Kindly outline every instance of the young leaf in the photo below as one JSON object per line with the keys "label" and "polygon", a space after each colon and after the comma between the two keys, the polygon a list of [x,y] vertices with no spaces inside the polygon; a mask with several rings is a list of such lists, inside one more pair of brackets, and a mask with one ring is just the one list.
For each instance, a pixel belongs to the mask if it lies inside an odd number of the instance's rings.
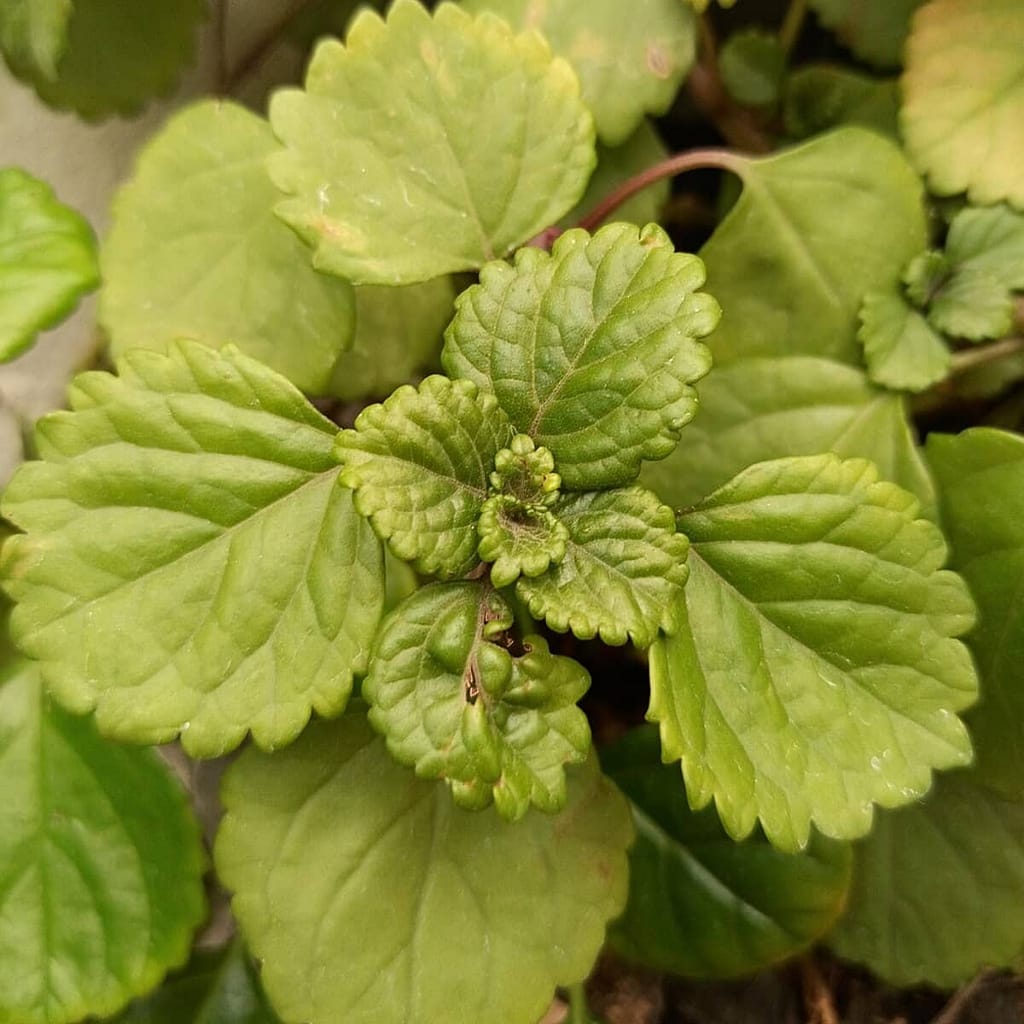
{"label": "young leaf", "polygon": [[691,811],[674,766],[662,765],[657,729],[646,727],[634,730],[601,754],[602,767],[631,800],[638,837],[630,853],[630,896],[625,914],[612,926],[611,941],[618,951],[652,969],[702,978],[727,977],[755,971],[792,956],[829,930],[843,909],[851,875],[851,847],[813,835],[807,852],[795,855],[776,851],[759,833],[741,844],[728,836],[711,807],[699,812]]}
{"label": "young leaf", "polygon": [[971,203],[984,204],[1007,201],[1019,209],[1024,208],[1024,179],[1018,171],[1024,160],[1024,55],[1024,6],[1017,0],[933,0],[916,13],[907,49],[907,68],[902,82],[903,100],[901,124],[907,150],[918,169],[927,176],[932,191],[941,197],[966,191]]}
{"label": "young leaf", "polygon": [[904,985],[926,982],[949,989],[972,977],[980,968],[1016,964],[1024,944],[1019,895],[1024,884],[1024,803],[1004,800],[976,782],[969,772],[938,777],[925,803],[879,815],[871,835],[856,848],[854,879],[846,913],[828,942],[841,956],[864,963],[891,984]]}
{"label": "young leaf", "polygon": [[100,302],[100,319],[109,334],[115,357],[135,346],[165,351],[172,342],[186,337],[218,348],[229,341],[284,375],[308,392],[324,393],[340,351],[350,343],[355,325],[352,286],[317,273],[309,264],[303,244],[271,212],[278,195],[263,169],[266,156],[278,149],[267,122],[239,106],[220,100],[203,100],[174,116],[142,151],[134,178],[120,190],[114,205],[113,226],[102,250],[104,286]]}
{"label": "young leaf", "polygon": [[462,5],[472,11],[491,11],[520,28],[538,30],[549,41],[555,53],[569,61],[580,77],[583,99],[593,114],[600,139],[609,146],[620,145],[634,132],[646,114],[665,114],[696,57],[696,21],[691,10],[677,0],[647,0],[639,17],[638,11],[618,0],[591,0],[583,7],[575,0],[549,0],[541,5],[529,0],[463,0]]}
{"label": "young leaf", "polygon": [[9,0],[0,7],[0,49],[12,70],[21,69],[22,74],[36,74],[48,79],[56,78],[58,64],[67,43],[67,29],[72,10],[72,0]]}
{"label": "young leaf", "polygon": [[650,646],[660,628],[671,634],[679,627],[679,597],[687,578],[687,538],[675,530],[674,514],[651,491],[634,487],[603,492],[565,495],[551,510],[569,532],[564,558],[541,576],[519,579],[515,590],[535,618],[544,619],[552,629],[589,639],[599,635],[605,644],[620,645],[629,640],[640,647]]}
{"label": "young leaf", "polygon": [[550,254],[534,247],[518,251],[513,265],[495,261],[483,269],[480,282],[456,299],[457,313],[447,332],[442,361],[450,375],[467,378],[494,393],[516,428],[552,451],[566,489],[592,490],[628,483],[637,476],[641,460],[663,458],[677,445],[681,430],[696,414],[697,400],[693,386],[710,368],[708,349],[697,340],[713,331],[721,315],[717,302],[699,289],[704,282],[704,268],[697,257],[674,252],[669,235],[653,224],[642,229],[619,223],[606,226],[590,237],[584,230],[570,230],[557,239]]}
{"label": "young leaf", "polygon": [[568,530],[546,507],[526,506],[509,495],[498,494],[489,498],[483,505],[477,527],[479,536],[478,555],[484,561],[491,563],[490,579],[495,588],[508,586],[521,576],[535,577],[545,573],[552,564],[558,564],[565,556]]}
{"label": "young leaf", "polygon": [[719,56],[719,64],[723,83],[734,100],[742,105],[757,107],[770,107],[778,102],[783,79],[786,71],[787,56],[777,36],[761,29],[747,29],[731,34],[722,47]]}
{"label": "young leaf", "polygon": [[969,430],[956,437],[930,434],[926,453],[939,485],[942,519],[952,550],[952,565],[964,576],[978,605],[980,621],[968,639],[982,678],[982,699],[967,717],[977,750],[976,776],[1012,799],[1024,799],[1024,689],[1021,685],[1020,665],[1024,664],[1024,605],[1019,598],[1024,586],[1024,438],[1002,431],[982,428]]}
{"label": "young leaf", "polygon": [[73,717],[47,704],[34,665],[11,660],[0,674],[0,769],[5,791],[0,817],[0,1020],[20,1024],[62,1024],[117,1011],[132,997],[154,986],[168,969],[185,962],[193,933],[205,914],[202,880],[205,859],[198,829],[179,786],[151,751],[123,747],[101,741],[90,722]]}
{"label": "young leaf", "polygon": [[0,169],[0,360],[9,360],[31,346],[38,331],[55,325],[73,309],[81,296],[95,288],[99,281],[95,241],[91,228],[79,214],[58,202],[49,186],[17,168]]}
{"label": "young leaf", "polygon": [[304,89],[279,91],[271,105],[271,124],[288,149],[270,160],[271,177],[291,197],[278,205],[278,214],[315,248],[314,266],[360,283],[403,284],[426,280],[450,271],[473,269],[504,255],[559,219],[579,199],[594,163],[593,126],[572,71],[535,35],[516,35],[493,15],[474,18],[453,4],[443,4],[432,17],[414,0],[395,0],[386,20],[364,9],[352,22],[346,45],[326,40],[315,50]]}
{"label": "young leaf", "polygon": [[912,308],[897,290],[889,292],[871,292],[865,296],[860,315],[862,324],[857,337],[862,342],[869,376],[875,383],[898,390],[921,391],[943,379],[949,371],[950,353],[943,340],[918,311]]}
{"label": "young leaf", "polygon": [[488,495],[489,476],[495,457],[513,431],[493,396],[468,381],[454,381],[437,375],[426,378],[417,389],[407,385],[399,388],[384,403],[364,408],[355,422],[355,429],[342,432],[337,439],[337,458],[343,462],[342,483],[355,491],[355,505],[361,515],[369,518],[376,533],[399,558],[413,563],[419,572],[450,579],[467,574],[478,562],[476,524]]}
{"label": "young leaf", "polygon": [[914,12],[925,0],[809,0],[810,5],[824,26],[836,32],[840,39],[858,57],[873,64],[889,67],[902,64],[904,45]]}
{"label": "young leaf", "polygon": [[675,637],[659,638],[651,651],[652,698],[649,716],[660,723],[665,758],[680,759],[691,803],[697,809],[714,799],[726,830],[735,837],[747,836],[759,819],[770,842],[792,852],[806,845],[812,823],[832,838],[856,838],[870,829],[873,803],[892,808],[921,795],[931,783],[931,770],[965,764],[972,754],[966,730],[955,714],[977,698],[977,680],[966,646],[953,639],[972,626],[975,610],[961,578],[940,568],[947,552],[937,527],[916,517],[919,506],[911,494],[878,478],[875,468],[864,460],[820,456],[778,460],[751,467],[678,520],[691,542],[690,577],[684,593],[685,625]]}
{"label": "young leaf", "polygon": [[381,547],[338,483],[332,451],[336,427],[317,413],[287,381],[233,350],[218,352],[197,343],[179,343],[166,356],[138,349],[123,356],[118,377],[92,372],[78,377],[71,391],[72,412],[58,412],[42,420],[36,433],[43,461],[23,465],[4,493],[3,514],[24,531],[3,546],[4,586],[19,604],[12,614],[12,632],[20,648],[40,661],[44,679],[56,698],[76,713],[95,709],[100,730],[110,737],[137,742],[166,742],[178,735],[193,756],[217,755],[238,746],[250,729],[257,743],[270,748],[292,741],[313,711],[336,715],[346,704],[353,674],[363,672],[381,611],[384,588]]}
{"label": "young leaf", "polygon": [[549,813],[560,810],[566,802],[565,765],[584,762],[590,749],[590,731],[585,714],[575,705],[590,685],[586,671],[570,658],[551,655],[543,638],[531,635],[522,639],[522,654],[514,655],[509,648],[512,614],[504,600],[486,585],[478,583],[437,584],[420,589],[390,614],[382,626],[361,693],[370,704],[369,721],[385,736],[389,752],[402,764],[414,766],[420,778],[444,778],[450,783],[456,804],[474,810],[494,802],[501,817],[518,821],[532,804]]}
{"label": "young leaf", "polygon": [[998,338],[1010,332],[1013,324],[1013,297],[997,276],[985,272],[960,269],[956,271],[948,283],[944,285],[930,303],[927,320],[935,328],[952,337],[975,341]]}
{"label": "young leaf", "polygon": [[263,964],[262,981],[284,1021],[323,1024],[430,1024],[451,1019],[454,1006],[462,1019],[497,1024],[531,1024],[544,1014],[556,985],[573,983],[587,975],[601,946],[607,921],[621,911],[626,897],[626,849],[632,833],[627,804],[591,762],[570,774],[568,805],[557,817],[532,812],[516,824],[503,822],[494,811],[466,812],[454,805],[445,787],[422,781],[395,763],[359,716],[351,714],[334,723],[315,723],[292,748],[271,757],[248,750],[229,772],[222,792],[227,812],[215,850],[219,874],[234,892],[233,907],[246,937]]}
{"label": "young leaf", "polygon": [[843,125],[859,125],[899,141],[898,121],[899,97],[897,81],[891,78],[880,79],[844,68],[823,64],[801,67],[786,79],[783,94],[783,116],[786,132],[795,138],[803,139]]}
{"label": "young leaf", "polygon": [[960,271],[988,274],[997,279],[1009,290],[1024,290],[1024,214],[1016,213],[1004,204],[988,207],[967,207],[956,214],[951,223],[946,243],[946,255],[951,264]]}

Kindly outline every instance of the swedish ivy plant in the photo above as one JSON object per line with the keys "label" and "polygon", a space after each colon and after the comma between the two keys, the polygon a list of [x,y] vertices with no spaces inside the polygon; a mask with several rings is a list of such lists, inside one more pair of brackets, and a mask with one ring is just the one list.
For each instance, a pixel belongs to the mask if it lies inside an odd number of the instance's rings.
{"label": "swedish ivy plant", "polygon": [[[270,1024],[536,1024],[560,989],[577,1024],[589,1019],[582,986],[602,950],[669,975],[727,978],[784,961],[820,940],[891,982],[956,986],[984,965],[1011,966],[1024,949],[1021,656],[1024,652],[1024,391],[1024,91],[1024,9],[1014,0],[810,0],[772,26],[758,4],[568,2],[394,0],[385,12],[364,8],[313,49],[303,86],[276,91],[265,117],[223,96],[189,103],[155,132],[117,196],[98,260],[90,227],[26,171],[0,171],[0,355],[14,357],[102,280],[97,311],[113,365],[79,374],[3,494],[2,582],[11,603],[0,704],[0,1024],[67,1024],[92,1018]],[[180,0],[134,4],[15,2],[0,7],[0,46],[11,69],[48,101],[92,117],[131,110],[170,84],[202,9]],[[167,744],[187,763],[228,759],[211,858],[179,786],[148,746]],[[192,953],[207,868],[230,893],[237,940]],[[856,69],[797,62],[800,41],[829,30],[860,60]],[[97,38],[128,47],[125,69],[92,67]],[[711,170],[705,191],[667,193],[668,177]],[[308,4],[302,17],[332,26],[353,4]],[[670,157],[651,118],[695,144]]]}

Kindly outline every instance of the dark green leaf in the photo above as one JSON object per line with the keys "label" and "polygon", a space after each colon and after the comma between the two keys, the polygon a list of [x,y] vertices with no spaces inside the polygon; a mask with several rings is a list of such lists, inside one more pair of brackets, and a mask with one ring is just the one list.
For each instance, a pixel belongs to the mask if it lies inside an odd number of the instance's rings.
{"label": "dark green leaf", "polygon": [[744,106],[769,107],[778,102],[787,62],[786,54],[777,36],[759,29],[747,29],[732,34],[723,45],[719,55],[719,65],[723,83],[733,99]]}

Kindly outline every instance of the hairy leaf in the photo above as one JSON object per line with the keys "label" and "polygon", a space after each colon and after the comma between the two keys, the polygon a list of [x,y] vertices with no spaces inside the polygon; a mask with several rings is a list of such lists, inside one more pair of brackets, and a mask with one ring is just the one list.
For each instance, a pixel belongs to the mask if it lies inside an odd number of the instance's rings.
{"label": "hairy leaf", "polygon": [[402,764],[414,766],[419,777],[447,779],[457,805],[476,810],[494,802],[502,817],[518,821],[532,804],[549,813],[562,809],[566,799],[565,766],[585,761],[590,749],[590,731],[585,714],[575,705],[590,685],[586,671],[570,658],[550,655],[546,641],[535,635],[523,638],[519,655],[510,650],[512,614],[502,597],[481,583],[450,583],[424,587],[398,606],[383,623],[361,693],[370,704],[369,721],[385,736],[389,752]]}
{"label": "hairy leaf", "polygon": [[495,811],[469,812],[454,806],[445,787],[422,781],[394,762],[360,717],[349,714],[336,723],[316,723],[289,749],[272,757],[248,750],[229,772],[223,792],[227,813],[215,850],[219,874],[234,892],[233,909],[263,968],[263,981],[277,1010],[288,1024],[435,1024],[453,1017],[490,1024],[525,1024],[541,1017],[557,985],[578,981],[588,973],[601,946],[607,921],[621,911],[626,897],[626,849],[632,833],[626,802],[598,771],[594,760],[570,774],[568,805],[557,817],[532,812],[516,824],[503,822]]}
{"label": "hairy leaf", "polygon": [[936,526],[918,518],[914,496],[890,483],[878,481],[876,469],[864,460],[822,456],[778,460],[753,466],[678,520],[691,542],[690,577],[684,594],[686,622],[677,636],[656,640],[651,653],[652,695],[649,716],[660,723],[665,758],[680,759],[691,804],[699,809],[714,799],[726,830],[735,837],[747,836],[759,819],[770,842],[791,851],[806,845],[812,824],[834,838],[856,838],[870,830],[873,804],[895,807],[921,795],[931,783],[931,770],[965,764],[972,754],[968,735],[956,714],[977,698],[977,680],[967,647],[953,639],[974,624],[974,607],[962,579],[941,568],[947,549]]}
{"label": "hairy leaf", "polygon": [[979,607],[979,622],[967,640],[977,661],[982,683],[981,701],[967,716],[977,749],[976,776],[1012,799],[1024,799],[1024,687],[1020,673],[1024,660],[1024,569],[1024,438],[1004,431],[980,428],[969,430],[956,437],[933,434],[928,438],[927,456],[938,481],[943,525],[951,544],[953,566],[964,576]]}
{"label": "hairy leaf", "polygon": [[641,12],[618,0],[591,0],[583,7],[575,0],[463,0],[462,5],[473,11],[491,11],[520,28],[538,30],[549,41],[555,53],[569,61],[580,77],[583,99],[593,114],[600,139],[610,146],[620,145],[636,130],[646,114],[661,115],[667,111],[696,56],[696,21],[691,10],[677,0],[647,0]]}
{"label": "hairy leaf", "polygon": [[786,854],[775,849],[759,834],[738,844],[723,829],[713,809],[692,812],[673,766],[662,765],[657,729],[646,727],[634,730],[600,755],[603,767],[631,801],[638,836],[630,855],[630,894],[626,912],[613,927],[611,941],[618,951],[652,969],[702,978],[725,977],[752,972],[792,956],[829,930],[843,909],[853,863],[849,846],[814,835],[805,854]]}
{"label": "hairy leaf", "polygon": [[803,139],[842,125],[860,125],[898,141],[899,94],[896,79],[880,79],[844,68],[821,64],[801,67],[786,79],[783,96],[783,115],[786,131],[794,137]]}
{"label": "hairy leaf", "polygon": [[1024,884],[1024,804],[1003,799],[974,781],[971,774],[957,773],[937,778],[934,789],[923,804],[879,815],[871,836],[856,848],[854,879],[846,914],[828,941],[840,955],[867,964],[875,973],[896,986],[927,982],[945,988],[955,987],[984,967],[1016,964],[1024,947],[1024,924],[1021,919],[1019,895]]}
{"label": "hairy leaf", "polygon": [[360,283],[401,284],[425,280],[450,271],[473,269],[510,251],[553,223],[578,201],[594,163],[592,120],[580,99],[576,79],[566,62],[552,59],[547,46],[535,34],[514,35],[505,23],[489,15],[474,18],[453,4],[443,4],[432,17],[414,0],[395,0],[385,23],[376,13],[364,9],[352,23],[345,46],[333,40],[320,43],[309,67],[305,91],[279,91],[271,105],[271,122],[288,149],[270,160],[271,177],[289,197],[276,210],[314,248],[314,266]]}
{"label": "hairy leaf", "polygon": [[10,660],[0,674],[0,776],[5,786],[0,810],[0,1020],[8,1024],[62,1024],[117,1011],[132,997],[155,985],[169,968],[182,964],[187,957],[192,935],[205,913],[202,880],[205,859],[198,830],[181,789],[153,753],[103,742],[90,724],[48,705],[33,665]]}
{"label": "hairy leaf", "polygon": [[249,730],[259,745],[271,748],[292,741],[313,711],[336,715],[346,704],[353,675],[364,671],[383,600],[382,552],[372,530],[353,510],[350,493],[337,485],[338,468],[331,454],[336,430],[284,379],[233,350],[218,352],[197,343],[178,343],[165,355],[136,349],[122,357],[118,376],[93,372],[78,377],[71,391],[72,412],[56,412],[39,423],[37,438],[43,461],[23,465],[4,493],[3,514],[25,532],[3,546],[4,586],[19,604],[12,614],[12,634],[23,651],[40,660],[44,679],[56,699],[77,713],[95,709],[100,730],[114,739],[164,743],[179,734],[186,751],[202,757],[237,747]]}
{"label": "hairy leaf", "polygon": [[467,574],[477,563],[475,526],[488,496],[489,476],[496,455],[513,432],[493,396],[468,381],[453,381],[437,375],[426,378],[417,388],[407,385],[398,389],[384,403],[364,408],[355,422],[355,429],[342,432],[337,438],[337,456],[344,464],[341,482],[355,490],[355,505],[361,515],[369,518],[377,535],[388,543],[393,553],[425,574],[451,578]]}
{"label": "hairy leaf", "polygon": [[870,292],[865,297],[861,312],[861,326],[858,337],[862,344],[870,378],[878,384],[898,390],[921,391],[943,379],[949,370],[950,353],[943,340],[918,311],[911,307],[897,290],[889,292]]}
{"label": "hairy leaf", "polygon": [[670,634],[680,627],[678,599],[687,578],[686,560],[688,545],[686,537],[676,532],[673,512],[650,491],[636,487],[602,492],[566,495],[551,510],[569,531],[564,558],[541,576],[519,579],[516,590],[535,618],[544,619],[551,628],[587,639],[599,636],[605,644],[620,645],[629,640],[640,647],[650,646],[660,628]]}
{"label": "hairy leaf", "polygon": [[914,12],[925,0],[808,0],[824,26],[835,31],[843,43],[851,49],[856,56],[873,64],[889,67],[902,64],[904,46]]}
{"label": "hairy leaf", "polygon": [[482,560],[491,563],[490,578],[493,585],[500,588],[509,585],[521,576],[535,577],[545,573],[551,565],[560,563],[566,554],[567,529],[548,508],[524,505],[509,495],[497,494],[488,499],[483,506],[477,528],[480,539],[477,552]]}
{"label": "hairy leaf", "polygon": [[549,253],[530,247],[517,252],[514,265],[494,261],[483,269],[480,282],[456,299],[457,314],[447,331],[442,361],[450,375],[467,378],[493,392],[517,429],[553,451],[565,487],[580,491],[629,483],[638,473],[641,460],[663,458],[677,445],[681,430],[696,413],[697,401],[693,384],[711,368],[707,348],[698,341],[714,330],[721,312],[713,297],[697,290],[704,283],[704,268],[697,257],[674,252],[668,235],[654,224],[641,229],[617,222],[591,236],[580,229],[564,233]]}
{"label": "hairy leaf", "polygon": [[787,56],[777,36],[760,29],[746,29],[729,35],[719,54],[719,64],[723,83],[734,100],[744,106],[767,107],[777,104],[786,70]]}
{"label": "hairy leaf", "polygon": [[122,188],[115,200],[113,226],[103,248],[100,318],[110,337],[115,357],[134,346],[164,351],[177,339],[189,338],[218,348],[229,342],[283,374],[305,391],[326,392],[339,352],[351,343],[354,327],[354,303],[351,285],[315,272],[309,264],[304,245],[271,212],[278,195],[263,169],[266,157],[278,149],[267,122],[239,106],[222,100],[203,100],[175,115],[141,152],[134,178]]}
{"label": "hairy leaf", "polygon": [[918,169],[927,176],[931,190],[942,197],[966,191],[971,202],[981,204],[1005,201],[1024,209],[1024,179],[1018,171],[1024,160],[1024,79],[1024,6],[1017,0],[933,0],[916,13],[907,50],[907,68],[902,82],[903,100],[901,124],[907,150]]}
{"label": "hairy leaf", "polygon": [[39,331],[56,324],[72,310],[82,295],[96,287],[99,281],[95,241],[91,228],[79,214],[58,202],[49,186],[17,168],[0,169],[0,360],[9,360],[31,345]]}
{"label": "hairy leaf", "polygon": [[67,32],[73,0],[8,0],[0,9],[0,49],[12,69],[20,69],[23,74],[33,73],[49,79],[56,77],[58,64],[67,43]]}

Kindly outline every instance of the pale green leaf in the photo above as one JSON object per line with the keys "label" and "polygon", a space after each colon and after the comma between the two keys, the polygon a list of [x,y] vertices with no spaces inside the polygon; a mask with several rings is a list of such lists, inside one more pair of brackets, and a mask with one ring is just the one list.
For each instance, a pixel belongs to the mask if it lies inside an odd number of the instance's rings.
{"label": "pale green leaf", "polygon": [[260,958],[265,989],[286,1024],[436,1024],[454,1019],[492,1024],[533,1024],[546,1010],[556,985],[576,982],[587,975],[601,946],[607,921],[622,911],[627,889],[626,849],[632,834],[627,804],[591,762],[569,773],[569,804],[555,817],[532,811],[520,823],[504,823],[494,810],[468,812],[454,806],[446,787],[422,781],[392,759],[361,718],[350,714],[335,723],[315,723],[290,749],[270,757],[248,750],[230,771],[222,794],[227,812],[215,850],[219,875],[235,894],[232,907],[255,954]]}
{"label": "pale green leaf", "polygon": [[899,292],[870,292],[865,297],[861,312],[861,327],[857,335],[864,348],[864,354],[869,376],[876,383],[897,390],[922,391],[947,376],[950,364],[950,352],[942,338],[919,312],[910,306]]}
{"label": "pale green leaf", "polygon": [[997,276],[984,271],[957,269],[933,298],[928,308],[928,322],[936,329],[952,337],[976,342],[1000,337],[1011,332],[1014,307],[1011,293]]}
{"label": "pale green leaf", "polygon": [[113,226],[102,250],[103,288],[100,301],[100,321],[109,334],[115,357],[136,346],[164,351],[177,339],[189,338],[217,348],[229,342],[283,374],[307,392],[326,392],[338,354],[351,343],[355,323],[352,286],[312,270],[305,247],[271,212],[278,196],[264,169],[265,157],[279,149],[266,121],[228,101],[203,100],[175,115],[143,149],[133,179],[120,190],[114,203]]}
{"label": "pale green leaf", "polygon": [[901,125],[908,153],[919,170],[927,176],[931,190],[942,197],[967,191],[970,202],[984,204],[1005,201],[1024,209],[1024,177],[1019,173],[1024,160],[1024,6],[1017,0],[932,0],[916,14],[907,50],[907,67],[902,81],[903,103]]}
{"label": "pale green leaf", "polygon": [[12,615],[12,633],[20,648],[40,661],[45,682],[58,700],[76,713],[95,709],[100,731],[114,739],[164,743],[179,734],[187,752],[204,757],[233,749],[250,730],[257,743],[270,748],[292,741],[313,712],[336,715],[348,700],[353,674],[364,671],[383,602],[382,548],[338,481],[332,450],[336,431],[285,379],[233,350],[218,352],[197,343],[178,343],[165,355],[136,349],[122,357],[119,377],[97,372],[78,377],[71,390],[72,411],[55,413],[41,421],[36,437],[43,460],[23,465],[4,493],[3,514],[26,533],[12,538],[3,547],[5,587],[18,604]]}
{"label": "pale green leaf", "polygon": [[867,461],[826,455],[778,460],[753,466],[679,518],[679,528],[691,538],[690,575],[684,594],[686,622],[676,636],[657,640],[651,650],[652,697],[649,716],[660,723],[665,758],[680,759],[691,804],[698,809],[714,800],[727,831],[738,838],[747,835],[759,820],[770,842],[789,851],[805,846],[812,823],[832,838],[856,838],[870,830],[873,804],[893,808],[926,792],[933,770],[964,764],[971,758],[970,740],[957,714],[977,697],[977,680],[967,647],[954,639],[974,623],[973,603],[961,578],[940,568],[947,555],[943,538],[934,524],[917,518],[918,504],[911,494],[879,478]]}
{"label": "pale green leaf", "polygon": [[0,8],[0,48],[9,65],[23,74],[35,73],[49,79],[56,77],[58,64],[67,43],[68,22],[72,11],[72,0],[7,0]]}
{"label": "pale green leaf", "polygon": [[1024,803],[1006,800],[977,784],[969,773],[939,776],[926,802],[899,811],[880,814],[870,837],[857,847],[853,884],[847,910],[828,942],[841,956],[867,964],[878,976],[898,986],[925,982],[951,989],[985,967],[1015,965],[1024,951],[1024,921],[1020,912],[1020,894],[1024,886]]}
{"label": "pale green leaf", "polygon": [[1024,686],[1020,667],[1024,664],[1024,494],[1024,438],[1004,431],[978,428],[954,437],[930,434],[927,455],[938,482],[943,525],[951,544],[952,564],[968,582],[979,609],[979,623],[967,639],[976,660],[982,680],[981,702],[967,716],[977,746],[976,776],[1012,799],[1024,798]]}
{"label": "pale green leaf", "polygon": [[503,818],[518,821],[532,805],[550,813],[560,810],[566,801],[565,766],[585,761],[590,749],[590,732],[586,716],[576,705],[589,686],[589,674],[572,659],[550,654],[545,639],[531,634],[516,642],[511,633],[513,615],[505,601],[486,584],[463,582],[426,586],[405,601],[383,622],[361,693],[370,704],[369,721],[385,736],[389,752],[402,764],[414,766],[419,777],[447,779],[457,805],[476,810],[494,803]]}
{"label": "pale green leaf", "polygon": [[8,662],[0,674],[0,777],[3,781],[3,799],[0,803],[0,1020],[5,1024],[62,1024],[117,1011],[133,996],[146,991],[187,958],[193,932],[205,914],[202,880],[205,859],[198,829],[180,787],[152,752],[105,743],[90,724],[48,705],[34,667],[24,662]]}
{"label": "pale green leaf", "polygon": [[698,341],[714,330],[721,312],[713,297],[698,290],[704,282],[704,265],[693,255],[675,253],[668,235],[654,224],[641,229],[617,222],[591,236],[581,229],[568,231],[555,241],[551,254],[533,247],[518,251],[513,265],[495,261],[482,269],[481,282],[456,299],[457,314],[447,331],[442,361],[450,375],[467,378],[493,392],[517,429],[551,450],[566,488],[582,490],[628,484],[638,473],[641,460],[663,458],[677,445],[681,430],[696,414],[697,400],[693,384],[711,368],[708,349]]}
{"label": "pale green leaf", "polygon": [[787,57],[778,36],[760,29],[745,29],[732,34],[726,40],[719,53],[719,67],[724,86],[735,101],[744,106],[761,107],[773,106],[778,102],[787,62]]}
{"label": "pale green leaf", "polygon": [[946,253],[950,262],[960,270],[985,273],[997,278],[1007,289],[1024,290],[1024,214],[1017,213],[1004,204],[988,207],[967,207],[956,214],[951,223],[946,243]]}
{"label": "pale green leaf", "polygon": [[888,67],[902,64],[904,46],[914,12],[925,0],[809,0],[809,6],[815,11],[823,25],[835,32],[843,43],[858,57],[871,63]]}
{"label": "pale green leaf", "polygon": [[622,143],[637,129],[645,114],[661,115],[667,111],[696,57],[697,29],[693,12],[677,0],[647,0],[640,11],[619,0],[590,0],[583,6],[576,0],[462,0],[462,6],[472,11],[491,11],[518,27],[537,30],[547,39],[555,53],[569,61],[580,77],[583,99],[593,114],[600,139],[611,147]]}
{"label": "pale green leaf", "polygon": [[515,589],[533,616],[561,633],[569,630],[585,640],[598,636],[605,644],[620,645],[629,640],[641,648],[651,644],[660,628],[670,633],[679,628],[679,597],[687,578],[686,560],[688,545],[686,537],[676,532],[673,512],[650,491],[637,487],[609,491],[565,495],[551,510],[569,531],[565,557],[541,576],[520,579]]}
{"label": "pale green leaf", "polygon": [[797,138],[805,138],[842,125],[857,125],[874,130],[898,141],[899,94],[896,79],[880,79],[842,67],[822,64],[802,67],[786,78],[783,94],[783,117],[787,133]]}
{"label": "pale green leaf", "polygon": [[452,381],[436,374],[425,379],[418,387],[402,386],[383,403],[365,408],[355,422],[355,429],[342,432],[337,438],[337,457],[344,465],[342,482],[355,491],[355,505],[360,514],[369,519],[376,533],[399,558],[413,563],[419,572],[449,579],[467,574],[477,563],[477,537],[475,527],[488,496],[489,477],[496,455],[513,432],[492,394],[480,391],[470,381]]}
{"label": "pale green leaf", "polygon": [[[682,3],[690,5],[693,9],[699,13],[706,11],[710,4],[711,0],[681,0]],[[732,8],[735,4],[737,0],[718,0],[718,6],[722,8]]]}
{"label": "pale green leaf", "polygon": [[902,279],[905,293],[909,301],[919,309],[926,309],[933,298],[950,277],[951,269],[949,261],[945,253],[941,250],[929,249],[912,258],[903,272]]}
{"label": "pale green leaf", "polygon": [[320,43],[309,67],[305,91],[284,90],[271,101],[271,122],[287,148],[270,161],[271,177],[290,198],[277,205],[278,214],[315,248],[314,266],[360,283],[403,284],[426,280],[451,271],[473,269],[510,251],[556,221],[579,200],[594,162],[593,127],[571,68],[553,57],[536,34],[514,35],[505,23],[489,15],[474,18],[452,4],[442,4],[432,17],[414,0],[395,0],[385,23],[376,13],[364,9],[353,22],[345,45],[333,40]]}
{"label": "pale green leaf", "polygon": [[806,852],[794,855],[775,850],[760,833],[739,844],[724,831],[713,809],[692,812],[674,766],[662,765],[657,729],[649,727],[635,730],[600,754],[603,768],[630,799],[638,835],[630,855],[630,894],[626,912],[613,927],[610,940],[619,952],[651,969],[706,979],[752,972],[792,956],[829,930],[843,909],[850,880],[852,857],[849,846],[814,835]]}
{"label": "pale green leaf", "polygon": [[451,277],[442,277],[400,288],[381,286],[361,286],[355,291],[356,312],[355,333],[352,348],[340,355],[332,371],[329,392],[343,401],[367,397],[385,397],[398,386],[409,381],[419,371],[436,363],[439,357],[444,329],[452,317],[455,292]]}
{"label": "pale green leaf", "polygon": [[508,586],[521,576],[535,577],[545,573],[551,565],[561,562],[565,556],[568,530],[546,507],[526,506],[510,495],[497,494],[485,500],[477,526],[479,537],[478,554],[483,561],[491,563],[490,579],[495,588]]}
{"label": "pale green leaf", "polygon": [[49,186],[17,168],[0,169],[0,360],[9,360],[31,345],[39,331],[56,324],[72,310],[82,295],[96,287],[99,282],[95,240],[90,226],[79,214],[58,202]]}

